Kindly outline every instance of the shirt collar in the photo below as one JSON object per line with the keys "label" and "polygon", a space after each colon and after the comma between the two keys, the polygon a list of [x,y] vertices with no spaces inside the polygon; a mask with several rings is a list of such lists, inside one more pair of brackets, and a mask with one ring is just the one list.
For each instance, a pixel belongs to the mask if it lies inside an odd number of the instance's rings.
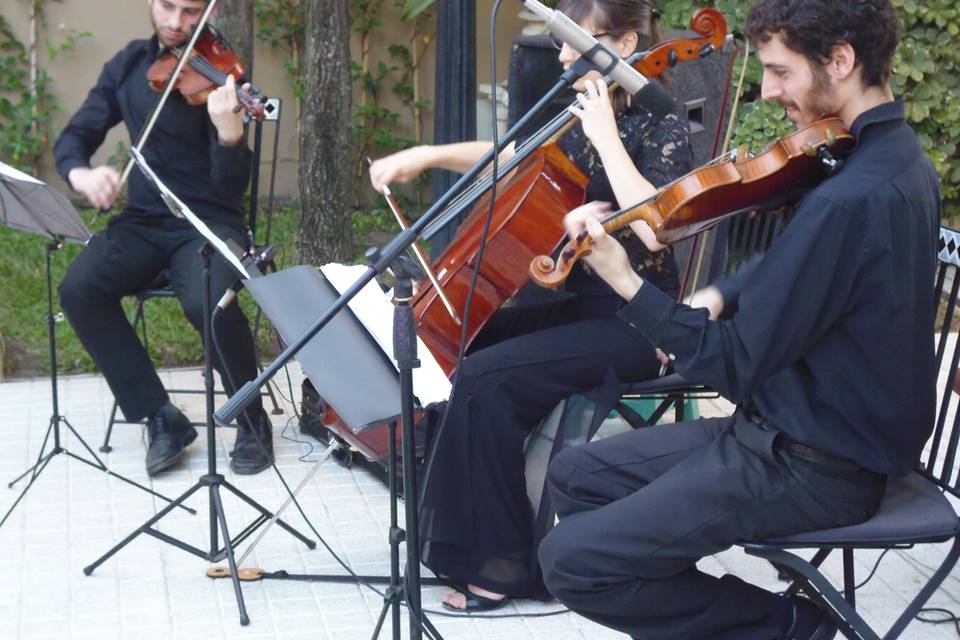
{"label": "shirt collar", "polygon": [[905,120],[905,112],[904,103],[902,98],[897,98],[892,101],[886,102],[865,111],[858,116],[854,121],[850,130],[859,143],[863,131],[871,125],[884,122],[901,121]]}

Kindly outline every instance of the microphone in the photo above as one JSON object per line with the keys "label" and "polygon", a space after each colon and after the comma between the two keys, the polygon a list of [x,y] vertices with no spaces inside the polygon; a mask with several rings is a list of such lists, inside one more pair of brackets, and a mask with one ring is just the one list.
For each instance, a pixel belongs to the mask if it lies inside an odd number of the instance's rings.
{"label": "microphone", "polygon": [[637,103],[649,111],[656,117],[662,117],[674,110],[674,99],[659,83],[650,81],[563,13],[549,8],[537,0],[522,0],[526,8],[544,20],[549,31],[567,43],[575,50],[599,68],[602,73],[607,76],[634,97]]}
{"label": "microphone", "polygon": [[[261,266],[272,262],[275,254],[275,250],[272,244],[261,248],[260,252],[254,255],[248,253],[241,260],[252,278],[263,276]],[[243,279],[238,279],[232,286],[228,287],[219,301],[215,305],[219,310],[223,311],[233,302],[243,285]],[[236,244],[228,238],[227,243],[233,250]]]}

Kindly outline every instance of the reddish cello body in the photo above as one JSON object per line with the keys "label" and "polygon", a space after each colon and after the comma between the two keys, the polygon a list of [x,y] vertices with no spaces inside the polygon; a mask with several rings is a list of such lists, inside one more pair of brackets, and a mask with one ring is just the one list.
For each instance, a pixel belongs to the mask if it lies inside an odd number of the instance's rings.
{"label": "reddish cello body", "polygon": [[[529,264],[537,255],[550,254],[560,245],[564,235],[563,218],[566,213],[585,202],[588,179],[559,148],[555,137],[534,151],[498,182],[493,218],[470,311],[470,318],[463,318],[467,327],[466,341],[468,346],[492,315],[529,280]],[[489,194],[478,201],[460,227],[452,242],[432,266],[447,297],[462,318],[473,272],[478,268],[476,259],[489,204]],[[678,62],[698,59],[721,47],[726,39],[727,25],[722,15],[714,9],[701,8],[691,18],[691,27],[702,38],[670,40],[660,43],[632,66],[648,78],[655,78]],[[425,279],[413,304],[418,334],[447,374],[452,376],[459,352],[461,329],[441,303],[430,281]]]}
{"label": "reddish cello body", "polygon": [[[468,327],[467,342],[471,341],[491,316],[529,280],[528,265],[537,254],[554,252],[563,236],[563,217],[570,210],[584,203],[588,179],[554,143],[536,150],[498,184],[497,197],[488,240],[468,318],[463,318]],[[462,316],[474,271],[481,232],[489,204],[488,195],[481,198],[450,245],[434,263],[436,276],[451,302]],[[415,299],[413,305],[419,335],[447,374],[451,376],[458,356],[461,331],[443,305],[432,286],[424,286]]]}

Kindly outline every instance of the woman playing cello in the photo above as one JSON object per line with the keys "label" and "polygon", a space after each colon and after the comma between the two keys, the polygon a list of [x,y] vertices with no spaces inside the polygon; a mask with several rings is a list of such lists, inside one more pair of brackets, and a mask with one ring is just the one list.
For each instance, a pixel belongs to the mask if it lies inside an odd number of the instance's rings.
{"label": "woman playing cello", "polygon": [[[537,568],[533,515],[524,485],[523,441],[557,403],[572,394],[601,385],[612,374],[623,383],[655,378],[661,365],[654,347],[615,316],[621,301],[606,284],[578,264],[567,283],[568,298],[546,303],[506,307],[496,313],[476,338],[456,375],[457,385],[445,426],[438,435],[429,480],[424,488],[421,536],[424,564],[460,587],[443,599],[446,608],[469,611],[489,610],[502,605],[510,597],[537,597],[546,594]],[[586,200],[626,204],[640,201],[693,167],[686,120],[673,112],[658,121],[618,90],[609,96],[598,74],[591,72],[577,81],[579,107],[569,108],[580,121],[559,140],[560,147],[589,179]],[[648,4],[642,0],[562,0],[557,7],[622,57],[649,45],[652,23]],[[371,183],[379,190],[392,181],[407,182],[429,167],[464,171],[492,147],[490,142],[475,142],[415,147],[375,161],[370,168]],[[620,233],[634,266],[662,290],[678,293],[677,265],[670,250],[658,243],[648,225],[638,221]],[[564,43],[558,57],[566,69],[579,55]]]}

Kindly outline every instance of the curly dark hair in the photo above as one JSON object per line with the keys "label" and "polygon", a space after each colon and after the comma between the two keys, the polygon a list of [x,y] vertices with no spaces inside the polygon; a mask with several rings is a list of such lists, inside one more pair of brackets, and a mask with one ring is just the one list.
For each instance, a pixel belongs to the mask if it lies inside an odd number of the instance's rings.
{"label": "curly dark hair", "polygon": [[901,25],[890,0],[759,0],[748,13],[745,30],[746,35],[753,44],[767,42],[773,34],[778,34],[786,46],[803,55],[813,64],[823,65],[829,59],[833,46],[846,42],[854,48],[865,86],[882,86],[889,77],[892,59],[900,37]]}

